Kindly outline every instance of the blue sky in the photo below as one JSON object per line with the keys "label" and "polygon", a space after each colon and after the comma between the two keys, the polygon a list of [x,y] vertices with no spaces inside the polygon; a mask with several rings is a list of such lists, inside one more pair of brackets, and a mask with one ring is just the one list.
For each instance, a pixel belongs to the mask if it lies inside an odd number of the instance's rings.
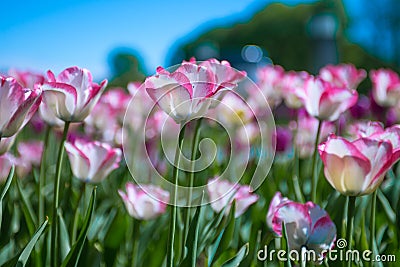
{"label": "blue sky", "polygon": [[[185,36],[199,32],[201,25],[220,24],[225,25],[232,21],[240,20],[247,21],[259,8],[272,1],[264,0],[218,0],[186,1],[170,0],[136,1],[117,0],[111,1],[100,0],[39,1],[23,1],[22,7],[20,1],[8,1],[0,0],[1,5],[6,8],[0,16],[0,70],[5,70],[11,67],[34,70],[45,71],[51,69],[58,72],[67,67],[76,65],[90,69],[96,77],[106,77],[109,72],[107,57],[110,51],[117,47],[131,47],[140,53],[146,64],[147,69],[150,73],[159,65],[164,64],[167,53],[175,41]],[[301,2],[313,2],[294,0],[284,2],[294,4]]]}

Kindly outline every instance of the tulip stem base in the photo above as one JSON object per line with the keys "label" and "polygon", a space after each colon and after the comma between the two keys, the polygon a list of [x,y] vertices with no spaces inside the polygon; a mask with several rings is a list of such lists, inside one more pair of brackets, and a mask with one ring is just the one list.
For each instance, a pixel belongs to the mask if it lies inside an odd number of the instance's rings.
{"label": "tulip stem base", "polygon": [[[372,197],[372,201],[370,219],[370,250],[375,253],[376,252],[375,247],[376,247],[375,240],[375,218],[376,208],[377,192],[378,188],[373,194]],[[371,265],[372,267],[372,264]]]}
{"label": "tulip stem base", "polygon": [[191,152],[191,170],[189,180],[189,192],[187,200],[187,205],[188,207],[186,211],[186,216],[185,220],[184,233],[185,233],[183,241],[183,247],[186,241],[189,229],[190,220],[191,214],[191,208],[194,182],[195,172],[195,159],[196,159],[199,142],[200,133],[200,129],[202,118],[201,118],[196,121],[196,124],[192,143]]}
{"label": "tulip stem base", "polygon": [[57,251],[57,247],[59,247],[56,242],[57,242],[58,220],[59,196],[60,186],[61,172],[63,160],[64,152],[64,148],[70,123],[69,122],[65,122],[63,134],[59,148],[56,169],[56,175],[54,183],[54,187],[53,210],[52,214],[51,233],[51,249],[50,260],[52,266],[58,266]]}
{"label": "tulip stem base", "polygon": [[319,142],[322,125],[322,120],[319,120],[318,125],[318,127],[315,142],[313,157],[312,164],[312,188],[311,201],[315,203],[317,203],[316,194],[317,191],[318,177],[317,167],[318,145]]}
{"label": "tulip stem base", "polygon": [[[347,233],[346,237],[348,241],[348,251],[351,251],[352,249],[352,243],[354,228],[354,221],[355,205],[356,197],[354,196],[349,196],[348,199],[348,211],[347,222],[348,220],[347,227]],[[350,259],[347,266],[350,267],[352,266],[352,262]]]}
{"label": "tulip stem base", "polygon": [[45,208],[45,200],[42,191],[46,183],[46,177],[47,157],[47,149],[51,130],[51,126],[47,126],[44,138],[44,143],[41,161],[40,167],[39,180],[38,186],[39,202],[39,209],[38,222],[43,222],[44,220]]}
{"label": "tulip stem base", "polygon": [[169,232],[169,240],[167,250],[167,267],[174,267],[174,251],[175,235],[177,215],[177,201],[179,174],[179,170],[181,150],[184,139],[186,124],[181,127],[179,136],[178,145],[176,149],[174,164],[173,169],[173,179],[174,187],[173,200],[173,204],[171,208],[171,212]]}

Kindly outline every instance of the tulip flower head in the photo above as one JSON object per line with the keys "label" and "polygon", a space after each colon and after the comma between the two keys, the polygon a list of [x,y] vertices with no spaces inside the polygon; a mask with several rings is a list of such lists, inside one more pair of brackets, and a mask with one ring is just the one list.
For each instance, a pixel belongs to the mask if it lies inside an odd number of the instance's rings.
{"label": "tulip flower head", "polygon": [[382,181],[386,173],[399,158],[400,154],[395,152],[390,141],[382,140],[375,138],[364,137],[349,141],[344,138],[336,136],[332,134],[327,141],[319,145],[319,153],[324,164],[324,170],[325,176],[328,181],[336,190],[345,195],[352,196],[357,196],[369,194],[375,191]]}
{"label": "tulip flower head", "polygon": [[29,71],[22,71],[14,69],[11,69],[8,73],[10,74],[9,75],[15,78],[20,84],[22,86],[25,88],[28,88],[32,90],[34,89],[36,84],[42,84],[45,82],[45,78],[42,74]]}
{"label": "tulip flower head", "polygon": [[16,159],[16,170],[19,177],[23,177],[27,176],[27,174],[31,172],[33,166],[40,166],[43,150],[43,142],[39,141],[30,141],[28,142],[19,142],[17,146],[18,153],[19,155]]}
{"label": "tulip flower head", "polygon": [[342,87],[352,89],[356,89],[360,82],[366,78],[366,71],[362,69],[357,69],[354,65],[350,64],[341,64],[337,65],[328,65],[324,67],[320,70],[319,75],[322,79],[333,84],[338,87]]}
{"label": "tulip flower head", "polygon": [[38,108],[41,101],[41,96],[42,92],[40,88],[36,87],[33,89],[24,88],[13,78],[0,76],[0,139],[3,137],[10,137],[17,133],[31,118]]}
{"label": "tulip flower head", "polygon": [[118,168],[122,153],[119,148],[112,148],[110,145],[96,141],[92,142],[85,141],[77,139],[73,142],[66,142],[65,146],[74,176],[86,182],[95,183],[100,182],[110,174],[112,170]]}
{"label": "tulip flower head", "polygon": [[136,219],[141,220],[148,220],[153,219],[164,213],[165,213],[167,204],[169,200],[169,192],[165,191],[158,187],[154,185],[145,185],[137,186],[130,182],[126,183],[126,193],[121,190],[117,190],[124,203],[129,215]]}
{"label": "tulip flower head", "polygon": [[311,75],[304,71],[300,72],[290,71],[286,73],[285,73],[281,82],[282,84],[282,96],[287,107],[296,109],[301,107],[303,104],[300,98],[299,97],[300,93],[303,89],[305,81],[310,77],[310,76]]}
{"label": "tulip flower head", "polygon": [[235,213],[236,218],[243,214],[249,207],[257,201],[259,197],[255,194],[251,192],[251,187],[247,185],[234,184],[226,180],[222,180],[218,177],[209,180],[207,184],[207,188],[212,208],[217,212],[219,212],[223,210],[225,206],[230,207],[225,210],[225,214],[228,215],[233,201],[235,201],[236,206]]}
{"label": "tulip flower head", "polygon": [[[299,110],[298,117],[297,126],[294,143],[299,154],[299,158],[306,158],[312,155],[315,148],[315,140],[317,135],[318,125],[318,121],[316,118],[312,117],[306,112],[303,110]],[[335,126],[332,122],[324,121],[322,123],[320,137],[318,142],[322,142],[327,138],[329,134],[335,131]]]}
{"label": "tulip flower head", "polygon": [[271,212],[270,217],[272,217],[272,229],[278,236],[282,236],[283,232],[282,226],[284,223],[286,231],[289,251],[295,250],[301,253],[302,248],[306,247],[307,250],[314,251],[316,256],[315,262],[321,263],[325,257],[326,251],[333,248],[336,237],[336,226],[325,211],[317,205],[311,202],[303,204],[291,201],[276,194],[271,202],[269,210]]}
{"label": "tulip flower head", "polygon": [[48,81],[41,86],[43,90],[43,101],[45,102],[46,108],[51,113],[57,118],[67,122],[82,122],[89,114],[100,97],[107,84],[107,80],[103,80],[100,84],[97,84],[92,81],[92,76],[89,70],[76,67],[64,69],[56,78],[52,71],[48,71]]}
{"label": "tulip flower head", "polygon": [[[208,109],[217,105],[219,95],[222,91],[234,89],[239,81],[239,76],[244,79],[244,74],[240,75],[228,74],[225,80],[223,75],[230,72],[223,69],[228,67],[226,63],[217,63],[217,61],[208,61],[198,65],[192,60],[188,62],[184,61],[175,71],[171,73],[161,67],[157,67],[157,74],[146,79],[145,84],[146,89],[149,95],[160,107],[165,112],[170,116],[178,123],[186,122],[196,117],[204,116]],[[215,66],[212,65],[225,64],[225,67]]]}
{"label": "tulip flower head", "polygon": [[352,90],[345,87],[338,87],[331,83],[325,81],[318,77],[309,77],[305,83],[303,90],[299,92],[299,97],[302,101],[308,113],[312,116],[321,120],[334,121],[338,119],[341,114],[357,102],[358,94],[355,90]]}
{"label": "tulip flower head", "polygon": [[377,70],[370,70],[370,78],[373,84],[372,91],[372,95],[376,103],[382,106],[393,106],[397,104],[400,99],[400,79],[399,75],[395,72],[389,69],[381,69]]}

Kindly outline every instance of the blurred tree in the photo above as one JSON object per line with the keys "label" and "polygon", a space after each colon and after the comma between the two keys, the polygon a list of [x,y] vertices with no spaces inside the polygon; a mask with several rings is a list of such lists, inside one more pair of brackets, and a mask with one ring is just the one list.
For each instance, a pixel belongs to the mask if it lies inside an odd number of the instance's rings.
{"label": "blurred tree", "polygon": [[145,79],[146,75],[145,69],[143,61],[139,55],[135,50],[128,48],[115,48],[110,54],[108,58],[109,63],[111,70],[111,77],[108,88],[115,87],[119,87],[126,88],[128,83],[134,81],[142,81]]}
{"label": "blurred tree", "polygon": [[[355,35],[354,32],[358,32],[362,33],[354,37],[357,41],[371,53],[393,63],[399,67],[400,65],[400,53],[399,49],[400,43],[400,0],[373,0],[367,1],[353,0],[351,3],[350,0],[347,4],[349,10],[350,16],[348,31],[350,35]],[[352,8],[352,5],[357,5],[357,9]]]}
{"label": "blurred tree", "polygon": [[[341,0],[325,0],[310,4],[302,4],[294,6],[288,6],[278,3],[268,5],[252,17],[249,21],[237,23],[230,27],[223,28],[219,27],[205,32],[193,41],[179,44],[171,54],[170,65],[177,64],[183,59],[187,59],[193,56],[203,61],[209,54],[218,58],[231,60],[234,66],[238,66],[244,58],[238,58],[243,47],[250,44],[259,46],[275,64],[281,65],[288,70],[306,70],[312,73],[316,73],[320,67],[329,63],[350,62],[357,66],[368,69],[382,67],[394,67],[390,62],[386,62],[364,51],[360,46],[350,43],[344,34],[348,24],[348,19]],[[205,45],[213,49],[204,50]],[[212,51],[212,53],[199,53],[205,51]]]}

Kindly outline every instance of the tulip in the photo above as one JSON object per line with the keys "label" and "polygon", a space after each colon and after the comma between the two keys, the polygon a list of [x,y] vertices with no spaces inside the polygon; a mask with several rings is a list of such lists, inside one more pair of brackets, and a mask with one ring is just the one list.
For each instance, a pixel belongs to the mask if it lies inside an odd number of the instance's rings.
{"label": "tulip", "polygon": [[23,177],[27,176],[27,174],[31,172],[33,166],[40,166],[43,152],[43,142],[37,141],[31,141],[29,142],[21,142],[17,144],[17,149],[19,156],[16,160],[16,170],[19,177]]}
{"label": "tulip", "polygon": [[356,139],[365,137],[369,137],[375,134],[384,132],[384,128],[382,123],[378,122],[374,122],[368,121],[370,122],[364,122],[361,121],[350,124],[347,130],[348,134],[353,138],[351,139]]}
{"label": "tulip", "polygon": [[32,90],[34,89],[36,84],[42,84],[45,82],[45,78],[42,74],[36,73],[29,71],[21,71],[14,69],[13,69],[8,72],[10,76],[14,77],[20,84],[22,86],[25,88],[28,88]]}
{"label": "tulip", "polygon": [[109,90],[101,96],[98,102],[90,114],[85,120],[85,132],[95,136],[100,136],[101,141],[108,142],[118,142],[117,134],[121,131],[126,109],[131,98],[130,94],[126,93],[120,88],[115,88]]}
{"label": "tulip", "polygon": [[301,100],[299,97],[299,92],[303,89],[305,82],[310,76],[307,72],[304,71],[300,72],[290,71],[286,73],[285,73],[281,82],[282,84],[282,96],[284,100],[287,107],[296,109],[301,107],[303,105]]}
{"label": "tulip", "polygon": [[[336,229],[335,225],[326,212],[317,205],[312,202],[308,202],[303,204],[287,200],[276,207],[272,219],[273,230],[278,236],[282,236],[282,224],[285,225],[288,247],[288,251],[297,250],[300,254],[305,246],[307,250],[314,251],[316,255],[315,262],[320,263],[323,261],[327,251],[333,248],[336,237]],[[274,204],[276,203],[271,203],[270,209]]]}
{"label": "tulip", "polygon": [[117,190],[124,203],[129,215],[136,219],[141,220],[148,220],[153,219],[166,212],[167,203],[169,200],[169,192],[165,191],[158,187],[154,185],[143,185],[137,186],[130,182],[126,183],[126,193],[121,190]]}
{"label": "tulip", "polygon": [[292,140],[292,135],[291,131],[287,128],[279,126],[276,129],[275,136],[276,134],[276,151],[279,155],[279,153],[284,153],[288,152],[291,148]]}
{"label": "tulip", "polygon": [[10,137],[17,133],[31,118],[38,108],[41,101],[42,90],[37,87],[33,89],[24,88],[13,78],[0,76],[0,139],[4,137]]}
{"label": "tulip", "polygon": [[[258,80],[257,84],[266,98],[268,103],[271,107],[275,107],[281,103],[282,99],[282,81],[284,77],[284,70],[281,66],[277,65],[268,65],[258,69],[256,75]],[[260,101],[264,101],[261,98]]]}
{"label": "tulip", "polygon": [[209,62],[198,65],[192,61],[188,62],[183,62],[178,69],[171,73],[161,67],[157,68],[157,74],[146,79],[145,84],[146,89],[150,97],[170,116],[179,124],[190,120],[194,118],[203,116],[210,108],[215,106],[217,102],[218,96],[223,90],[230,90],[236,87],[236,84],[231,82],[236,82],[238,81],[229,74],[228,80],[224,80],[219,67],[210,67],[216,62]]}
{"label": "tulip", "polygon": [[352,196],[357,196],[369,194],[375,191],[382,181],[386,173],[395,162],[399,159],[400,155],[393,148],[391,142],[369,138],[360,138],[353,141],[349,141],[341,137],[331,135],[326,142],[320,144],[318,150],[324,165],[324,170],[325,176],[328,181],[336,190],[345,195]]}
{"label": "tulip", "polygon": [[66,122],[81,122],[87,117],[100,97],[107,84],[107,80],[103,80],[100,85],[93,83],[91,73],[86,69],[82,69],[78,67],[72,67],[63,70],[56,78],[52,71],[48,71],[48,81],[41,86],[43,90],[43,100],[46,104],[46,108],[50,110],[56,117]]}
{"label": "tulip", "polygon": [[122,151],[118,148],[112,148],[110,145],[96,141],[92,142],[88,142],[78,139],[73,142],[66,142],[65,146],[74,176],[86,182],[94,183],[101,182],[105,177],[109,175],[111,171],[117,168],[121,159]]}
{"label": "tulip", "polygon": [[[300,158],[307,158],[312,155],[315,148],[315,140],[317,135],[318,127],[318,120],[308,115],[304,110],[300,110],[298,114],[298,120],[296,132],[295,136],[295,140],[294,142]],[[322,122],[320,135],[319,138],[318,143],[322,142],[327,138],[329,134],[335,131],[335,126],[333,123],[324,121],[326,122]]]}
{"label": "tulip", "polygon": [[270,204],[267,214],[266,221],[268,226],[272,229],[273,227],[272,221],[276,211],[277,211],[280,206],[289,202],[291,201],[287,198],[282,196],[281,192],[276,192],[271,201]]}
{"label": "tulip", "polygon": [[399,75],[395,72],[389,69],[380,69],[376,70],[370,70],[370,78],[372,82],[372,95],[376,103],[382,106],[393,106],[397,104],[400,99],[400,79]]}
{"label": "tulip", "polygon": [[356,89],[360,82],[366,78],[366,71],[362,69],[357,69],[354,65],[350,64],[340,64],[338,65],[328,65],[324,67],[320,70],[319,75],[322,79],[335,85],[335,86],[343,88]]}
{"label": "tulip", "polygon": [[220,180],[218,176],[208,181],[207,188],[211,204],[214,211],[219,212],[223,210],[227,206],[229,207],[225,209],[225,214],[228,215],[233,201],[235,201],[236,206],[235,211],[235,218],[240,216],[253,204],[257,201],[259,197],[255,194],[251,193],[252,190],[250,186],[244,185],[234,184],[226,180]]}
{"label": "tulip", "polygon": [[356,91],[343,87],[337,87],[333,84],[325,81],[320,78],[309,77],[305,83],[303,90],[299,92],[299,97],[302,101],[307,111],[310,115],[319,119],[320,120],[333,121],[338,119],[341,113],[342,113],[354,105],[357,101],[358,95]]}
{"label": "tulip", "polygon": [[218,120],[222,125],[233,126],[237,126],[239,127],[251,121],[255,117],[250,107],[246,104],[244,99],[237,95],[232,92],[225,95],[222,100],[222,104],[218,106],[215,110],[216,116]]}

